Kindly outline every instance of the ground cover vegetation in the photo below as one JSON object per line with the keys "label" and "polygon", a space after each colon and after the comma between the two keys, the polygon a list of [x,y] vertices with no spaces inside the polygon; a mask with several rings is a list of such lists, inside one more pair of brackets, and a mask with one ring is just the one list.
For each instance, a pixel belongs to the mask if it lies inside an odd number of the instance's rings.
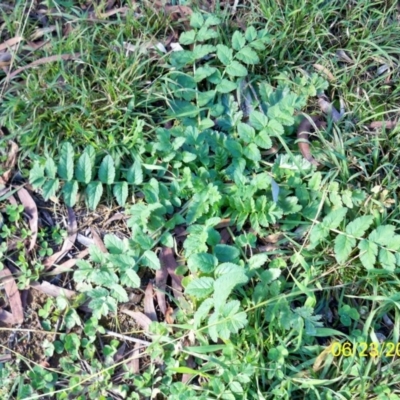
{"label": "ground cover vegetation", "polygon": [[[400,11],[396,1],[268,1],[79,1],[25,0],[0,3],[1,156],[0,185],[0,399],[400,399],[400,337],[399,127],[369,126],[372,121],[397,121],[399,108]],[[327,127],[314,133],[311,148],[319,167],[302,158],[295,133],[304,116],[321,114],[317,97],[323,94],[342,114],[337,124],[326,114]]]}

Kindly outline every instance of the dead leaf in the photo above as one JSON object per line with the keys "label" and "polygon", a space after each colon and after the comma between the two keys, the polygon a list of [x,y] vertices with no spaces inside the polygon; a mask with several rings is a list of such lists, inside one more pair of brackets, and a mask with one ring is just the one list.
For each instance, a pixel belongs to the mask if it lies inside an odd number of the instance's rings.
{"label": "dead leaf", "polygon": [[5,292],[6,292],[12,314],[14,322],[14,324],[18,324],[22,323],[24,319],[24,315],[19,291],[15,281],[9,269],[5,267],[0,273],[0,278],[5,278],[0,280],[4,286]]}
{"label": "dead leaf", "polygon": [[46,259],[43,263],[46,269],[48,269],[73,248],[77,235],[77,223],[75,213],[71,207],[67,207],[68,215],[68,222],[67,229],[68,235],[63,244],[62,249]]}
{"label": "dead leaf", "polygon": [[94,227],[90,227],[91,232],[93,237],[94,244],[98,247],[100,251],[104,253],[108,253],[108,251],[104,244],[104,243]]}
{"label": "dead leaf", "polygon": [[147,286],[145,291],[144,302],[144,311],[145,315],[153,321],[158,321],[158,320],[155,309],[153,299],[153,285],[150,281]]}
{"label": "dead leaf", "polygon": [[31,196],[27,190],[23,188],[20,188],[17,193],[20,200],[24,207],[24,210],[29,220],[30,229],[32,233],[30,245],[28,251],[32,251],[36,244],[37,237],[38,231],[38,212],[36,204]]}
{"label": "dead leaf", "polygon": [[13,314],[7,311],[0,308],[0,325],[10,327],[15,324]]}
{"label": "dead leaf", "polygon": [[75,258],[69,260],[57,266],[51,271],[46,273],[46,275],[57,275],[62,273],[67,272],[75,266],[77,261],[84,258],[85,257],[89,254],[89,249],[85,249]]}
{"label": "dead leaf", "polygon": [[140,371],[140,351],[142,345],[138,343],[134,344],[134,349],[132,353],[132,357],[130,358],[126,364],[129,370],[133,372],[134,374],[138,374]]}
{"label": "dead leaf", "polygon": [[183,288],[181,282],[183,277],[176,275],[176,269],[178,265],[176,261],[173,252],[174,251],[170,248],[164,248],[166,249],[164,253],[163,259],[167,267],[168,274],[170,275],[171,279],[171,281],[174,297],[178,299],[178,298],[182,296]]}
{"label": "dead leaf", "polygon": [[116,353],[115,353],[113,358],[114,362],[114,363],[118,363],[123,360],[125,355],[126,349],[126,342],[123,342],[121,346],[118,349]]}
{"label": "dead leaf", "polygon": [[326,77],[327,77],[329,81],[335,81],[335,77],[334,76],[329,70],[329,69],[320,64],[313,64],[314,68],[318,71],[324,73]]}
{"label": "dead leaf", "polygon": [[4,164],[3,168],[7,170],[0,176],[0,184],[6,184],[9,180],[13,169],[16,163],[17,157],[17,156],[19,149],[18,145],[14,142],[10,140],[8,143],[9,147],[8,151],[7,152],[7,159]]}
{"label": "dead leaf", "polygon": [[168,275],[167,263],[167,259],[165,258],[167,254],[166,249],[168,248],[163,247],[160,253],[160,260],[161,268],[156,271],[155,279],[156,289],[156,295],[159,308],[163,315],[165,316],[166,310],[167,309],[166,304],[166,298],[165,294],[166,286]]}
{"label": "dead leaf", "polygon": [[193,12],[191,8],[187,6],[175,5],[171,5],[173,6],[164,6],[164,10],[167,15],[170,16],[173,21],[186,20],[191,16]]}
{"label": "dead leaf", "polygon": [[122,312],[127,315],[131,316],[135,321],[145,332],[149,332],[149,327],[152,322],[152,320],[147,316],[143,313],[138,311],[133,311],[126,308],[122,308],[121,311]]}
{"label": "dead leaf", "polygon": [[331,353],[332,349],[332,348],[336,342],[333,342],[323,350],[317,357],[313,365],[313,371],[316,372],[320,370],[320,369],[324,367],[324,364],[329,354]]}
{"label": "dead leaf", "polygon": [[31,36],[29,40],[34,41],[49,33],[53,32],[58,28],[54,25],[52,26],[41,28],[37,28]]}
{"label": "dead leaf", "polygon": [[336,55],[340,60],[341,61],[347,62],[349,63],[353,63],[353,60],[348,56],[344,50],[338,50],[336,51]]}
{"label": "dead leaf", "polygon": [[174,324],[174,319],[173,315],[174,311],[172,307],[169,306],[167,310],[166,311],[165,316],[165,320],[167,324]]}
{"label": "dead leaf", "polygon": [[75,53],[73,54],[66,54],[50,56],[44,57],[35,61],[16,70],[10,74],[9,73],[8,79],[12,79],[13,78],[22,72],[35,66],[46,64],[52,62],[60,61],[63,60],[65,61],[78,59],[82,55],[79,53]]}
{"label": "dead leaf", "polygon": [[41,282],[43,283],[35,282],[31,282],[30,287],[43,293],[49,296],[54,297],[64,296],[68,298],[69,299],[71,299],[77,295],[75,291],[59,287],[50,283],[46,281]]}
{"label": "dead leaf", "polygon": [[[194,369],[198,366],[197,365],[193,357],[193,356],[190,355],[187,360],[186,363],[188,368]],[[191,374],[183,374],[182,377],[181,381],[185,384],[189,382],[189,380],[194,376]]]}
{"label": "dead leaf", "polygon": [[0,45],[0,51],[7,50],[18,44],[19,42],[23,40],[23,37],[21,36],[17,36],[13,38],[7,40],[1,44]]}
{"label": "dead leaf", "polygon": [[110,224],[115,221],[117,221],[123,219],[129,219],[130,217],[121,213],[118,212],[112,216],[109,220],[104,223],[104,227],[108,226]]}
{"label": "dead leaf", "polygon": [[223,229],[220,233],[221,239],[220,243],[223,244],[227,244],[231,237],[229,231],[227,229]]}

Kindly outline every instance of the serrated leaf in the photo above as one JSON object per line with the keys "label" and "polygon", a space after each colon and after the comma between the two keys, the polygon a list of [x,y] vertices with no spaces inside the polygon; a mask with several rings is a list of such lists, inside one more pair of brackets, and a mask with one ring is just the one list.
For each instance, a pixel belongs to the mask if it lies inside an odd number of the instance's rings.
{"label": "serrated leaf", "polygon": [[221,63],[227,66],[232,62],[233,58],[233,50],[228,47],[224,45],[220,44],[218,44],[217,47],[217,56]]}
{"label": "serrated leaf", "polygon": [[127,250],[127,243],[123,240],[122,240],[115,235],[113,234],[106,234],[104,237],[104,243],[108,251],[112,254],[124,254]]}
{"label": "serrated leaf", "polygon": [[327,228],[323,223],[319,223],[321,224],[314,225],[311,230],[310,235],[310,242],[309,249],[313,249],[314,248],[325,239],[326,239],[329,234],[329,228]]}
{"label": "serrated leaf", "polygon": [[257,39],[257,32],[254,26],[252,26],[252,25],[248,27],[245,32],[245,37],[248,42],[250,42],[256,39]]}
{"label": "serrated leaf", "polygon": [[338,263],[345,263],[356,244],[356,239],[348,236],[344,234],[339,234],[335,239],[335,243],[334,248],[335,256]]}
{"label": "serrated leaf", "polygon": [[146,250],[143,255],[142,262],[142,264],[149,267],[154,270],[158,270],[161,268],[160,261],[156,254],[156,253],[150,250]]}
{"label": "serrated leaf", "polygon": [[347,225],[345,230],[347,234],[351,235],[357,238],[361,238],[369,228],[373,222],[373,216],[364,216],[356,218],[354,221],[351,222]]}
{"label": "serrated leaf", "polygon": [[240,255],[240,251],[236,247],[228,245],[222,244],[217,244],[214,248],[214,254],[217,259],[221,262],[227,262],[236,260]]}
{"label": "serrated leaf", "polygon": [[141,282],[140,278],[136,272],[132,269],[128,269],[119,275],[121,275],[121,284],[131,288],[136,288],[140,287]]}
{"label": "serrated leaf", "polygon": [[87,152],[84,152],[80,157],[76,166],[75,173],[76,178],[78,182],[84,183],[87,184],[91,181],[92,175],[92,162],[90,156]]}
{"label": "serrated leaf", "polygon": [[194,28],[201,28],[204,24],[204,19],[202,14],[197,12],[193,12],[190,19],[190,26]]}
{"label": "serrated leaf", "polygon": [[383,268],[389,271],[394,271],[396,266],[396,259],[394,254],[388,250],[384,248],[380,248],[379,251],[379,262],[381,263]]}
{"label": "serrated leaf", "polygon": [[211,298],[207,298],[202,302],[200,306],[195,313],[194,318],[194,326],[196,330],[199,326],[200,326],[202,321],[206,318],[212,308],[214,304],[213,299]]}
{"label": "serrated leaf", "polygon": [[113,284],[115,285],[110,286],[110,290],[112,297],[116,299],[119,303],[120,302],[124,303],[129,301],[129,299],[128,295],[126,291],[122,286],[118,284]]}
{"label": "serrated leaf", "polygon": [[57,170],[57,168],[53,159],[49,157],[47,157],[45,165],[45,171],[46,175],[48,178],[55,179]]}
{"label": "serrated leaf", "polygon": [[195,82],[199,82],[215,73],[216,69],[215,67],[212,67],[206,64],[205,66],[200,66],[202,67],[197,68],[194,74],[194,78]]}
{"label": "serrated leaf", "polygon": [[227,66],[225,70],[228,75],[235,77],[243,77],[247,76],[248,73],[247,68],[237,61],[234,60]]}
{"label": "serrated leaf", "polygon": [[294,124],[294,120],[292,114],[287,110],[282,110],[279,103],[273,106],[268,108],[267,114],[268,116],[271,120],[275,120],[281,124],[286,126],[290,126]]}
{"label": "serrated leaf", "polygon": [[58,174],[60,178],[66,181],[70,181],[73,177],[74,165],[74,152],[73,148],[71,144],[67,142],[62,145],[61,150],[61,154],[58,166]]}
{"label": "serrated leaf", "polygon": [[222,320],[217,326],[218,335],[221,339],[225,340],[229,340],[231,333],[236,333],[247,325],[247,315],[244,311],[239,312],[240,306],[240,302],[236,300],[232,300],[225,304],[220,311],[220,319]]}
{"label": "serrated leaf", "polygon": [[268,255],[264,253],[260,253],[262,254],[257,254],[252,256],[248,261],[249,267],[250,270],[257,269],[263,266],[268,260]]}
{"label": "serrated leaf", "polygon": [[242,48],[243,48],[246,43],[246,40],[242,32],[236,30],[232,36],[232,48],[237,51],[238,51]]}
{"label": "serrated leaf", "polygon": [[347,208],[340,208],[338,209],[333,211],[328,214],[323,220],[323,224],[329,229],[337,229],[340,224],[344,219],[348,210]]}
{"label": "serrated leaf", "polygon": [[272,136],[276,136],[283,135],[284,133],[284,128],[281,123],[280,123],[276,120],[269,120],[267,125],[265,127],[262,132],[266,131],[265,132],[269,135]]}
{"label": "serrated leaf", "polygon": [[255,110],[250,114],[249,121],[251,125],[251,126],[258,130],[261,130],[267,126],[268,122],[268,118],[262,113],[258,111]]}
{"label": "serrated leaf", "polygon": [[101,182],[95,181],[91,182],[90,182],[86,188],[85,192],[88,205],[91,210],[95,210],[100,201],[101,197],[103,193],[103,188]]}
{"label": "serrated leaf", "polygon": [[391,225],[381,225],[370,233],[369,237],[369,241],[370,240],[380,245],[385,246],[395,235],[395,226]]}
{"label": "serrated leaf", "polygon": [[102,264],[106,262],[106,255],[95,245],[90,245],[89,248],[89,252],[91,260],[96,263]]}
{"label": "serrated leaf", "polygon": [[124,207],[128,196],[128,183],[124,181],[125,182],[117,182],[113,187],[113,193],[119,206]]}
{"label": "serrated leaf", "polygon": [[261,161],[262,157],[259,149],[255,143],[252,143],[250,144],[244,148],[243,154],[249,159],[255,162]]}
{"label": "serrated leaf", "polygon": [[188,267],[191,272],[196,272],[199,270],[204,273],[212,273],[217,265],[218,261],[216,257],[211,254],[207,253],[197,253],[191,255],[188,260]]}
{"label": "serrated leaf", "polygon": [[100,165],[98,176],[99,176],[99,180],[103,183],[109,185],[113,183],[114,183],[115,175],[115,169],[114,162],[113,158],[109,155],[108,155],[103,158],[103,159]]}
{"label": "serrated leaf", "polygon": [[32,185],[34,189],[36,189],[41,188],[46,181],[46,179],[44,175],[44,167],[43,167],[38,163],[40,162],[35,162],[31,170],[30,169],[29,180],[30,184]]}
{"label": "serrated leaf", "polygon": [[183,45],[189,45],[195,42],[196,36],[196,32],[193,30],[189,30],[191,31],[182,32],[179,38],[179,43]]}
{"label": "serrated leaf", "polygon": [[270,268],[270,269],[263,271],[260,276],[261,281],[265,286],[270,284],[272,282],[279,278],[281,275],[281,270],[278,268]]}
{"label": "serrated leaf", "polygon": [[42,192],[44,200],[46,201],[50,199],[50,197],[51,197],[55,196],[57,191],[59,187],[59,180],[57,179],[48,179],[44,184],[42,188]]}
{"label": "serrated leaf", "polygon": [[214,279],[210,277],[200,277],[189,282],[189,283],[185,289],[185,293],[189,295],[193,296],[199,299],[205,298],[212,294],[214,289],[213,287],[214,281]]}
{"label": "serrated leaf", "polygon": [[76,180],[72,180],[70,181],[69,181],[64,184],[62,189],[64,201],[68,207],[73,207],[76,203],[79,186],[77,181]]}
{"label": "serrated leaf", "polygon": [[219,18],[212,14],[207,14],[207,17],[205,21],[205,25],[206,27],[211,26],[213,26],[221,24],[221,20]]}
{"label": "serrated leaf", "polygon": [[216,279],[214,283],[214,305],[216,310],[218,310],[224,305],[226,301],[229,297],[232,291],[237,285],[241,285],[245,284],[249,280],[247,276],[242,268],[238,267],[223,275]]}
{"label": "serrated leaf", "polygon": [[215,46],[211,45],[197,45],[193,50],[193,56],[195,60],[198,60],[203,58],[214,52],[215,52],[216,49]]}
{"label": "serrated leaf", "polygon": [[373,242],[369,240],[365,239],[363,239],[358,245],[359,251],[360,249],[360,253],[359,257],[361,262],[366,269],[373,269],[376,262],[376,257],[378,253],[378,246]]}
{"label": "serrated leaf", "polygon": [[222,79],[220,83],[218,83],[216,87],[216,91],[220,93],[228,93],[236,89],[237,88],[237,84],[227,79]]}
{"label": "serrated leaf", "polygon": [[272,141],[268,134],[268,132],[264,129],[255,137],[254,142],[257,146],[263,149],[270,149],[272,146]]}
{"label": "serrated leaf", "polygon": [[246,64],[253,65],[258,64],[260,60],[257,54],[251,47],[247,46],[241,49],[238,53],[236,53],[235,57]]}
{"label": "serrated leaf", "polygon": [[136,160],[132,166],[129,169],[127,173],[127,179],[128,183],[136,185],[140,185],[143,181],[143,173],[140,162]]}
{"label": "serrated leaf", "polygon": [[237,127],[237,130],[240,137],[244,142],[248,143],[252,142],[255,137],[255,132],[254,128],[249,125],[245,123],[240,122]]}

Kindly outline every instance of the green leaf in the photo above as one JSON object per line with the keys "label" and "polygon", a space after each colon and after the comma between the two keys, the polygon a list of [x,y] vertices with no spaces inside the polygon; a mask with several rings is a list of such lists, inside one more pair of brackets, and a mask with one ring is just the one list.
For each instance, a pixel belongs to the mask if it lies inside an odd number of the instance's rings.
{"label": "green leaf", "polygon": [[122,240],[115,235],[113,234],[106,234],[104,237],[104,243],[106,247],[111,254],[125,254],[128,249],[128,247],[126,241]]}
{"label": "green leaf", "polygon": [[124,181],[125,182],[117,182],[113,187],[113,193],[119,206],[124,207],[128,196],[128,183]]}
{"label": "green leaf", "polygon": [[247,76],[248,72],[246,68],[242,64],[237,61],[232,61],[225,69],[227,73],[231,76],[236,77],[243,77]]}
{"label": "green leaf", "polygon": [[249,268],[250,270],[257,269],[263,266],[268,260],[268,255],[264,253],[260,253],[262,254],[257,254],[252,256],[248,261]]}
{"label": "green leaf", "polygon": [[252,143],[250,144],[244,148],[243,154],[249,159],[255,162],[261,161],[262,158],[261,155],[260,151],[255,143]]}
{"label": "green leaf", "polygon": [[376,229],[371,232],[368,239],[380,245],[385,246],[395,235],[395,226],[391,225],[381,225]]}
{"label": "green leaf", "polygon": [[196,272],[199,270],[204,273],[212,273],[217,265],[218,261],[216,257],[211,254],[207,253],[195,253],[190,256],[188,260],[188,267],[191,272]]}
{"label": "green leaf", "polygon": [[116,299],[119,303],[120,302],[124,303],[129,301],[129,299],[128,295],[126,291],[121,285],[117,284],[114,284],[110,286],[111,292],[112,297]]}
{"label": "green leaf", "polygon": [[261,130],[267,126],[268,122],[268,118],[262,113],[258,111],[255,110],[250,114],[249,121],[251,125],[251,126],[258,130]]}
{"label": "green leaf", "polygon": [[143,255],[142,264],[151,268],[155,270],[159,270],[161,267],[160,262],[157,256],[154,252],[150,250],[146,250]]}
{"label": "green leaf", "polygon": [[44,175],[44,167],[43,167],[38,163],[40,162],[35,161],[33,166],[31,170],[30,169],[29,180],[30,184],[32,185],[34,189],[36,189],[41,188],[46,181],[46,179]]}
{"label": "green leaf", "polygon": [[267,130],[265,129],[264,129],[255,137],[254,142],[258,147],[269,150],[272,146],[272,141],[268,134]]}
{"label": "green leaf", "polygon": [[238,53],[237,52],[235,57],[246,64],[254,65],[259,63],[260,62],[259,58],[257,54],[251,47],[247,46],[243,47]]}
{"label": "green leaf", "polygon": [[201,304],[195,313],[194,318],[194,326],[196,330],[201,324],[202,320],[206,318],[212,308],[214,303],[212,298],[206,298]]}
{"label": "green leaf", "polygon": [[205,22],[205,25],[206,27],[219,25],[221,24],[221,20],[219,18],[212,14],[207,14],[207,18]]}
{"label": "green leaf", "polygon": [[73,207],[76,203],[79,186],[77,181],[76,180],[72,180],[70,181],[69,181],[64,184],[62,189],[64,201],[68,207]]}
{"label": "green leaf", "polygon": [[310,233],[310,242],[309,249],[313,249],[314,248],[325,239],[329,234],[329,228],[326,227],[325,224],[321,223],[320,224],[314,225]]}
{"label": "green leaf", "polygon": [[96,263],[101,264],[105,263],[106,261],[106,255],[95,245],[90,245],[89,248],[89,252],[91,260]]}
{"label": "green leaf", "polygon": [[51,196],[52,197],[55,196],[57,191],[59,187],[59,180],[57,179],[48,179],[43,186],[42,190],[43,192],[43,197],[45,201],[49,200]]}
{"label": "green leaf", "polygon": [[292,115],[293,114],[286,110],[282,110],[279,103],[269,108],[268,109],[267,113],[268,117],[272,120],[275,120],[281,124],[286,126],[290,126],[294,124],[294,120]]}
{"label": "green leaf", "polygon": [[245,37],[247,41],[248,42],[255,41],[253,40],[257,39],[257,32],[254,26],[253,27],[252,25],[248,27],[245,32]]}
{"label": "green leaf", "polygon": [[58,174],[60,178],[66,181],[70,181],[73,177],[74,161],[74,152],[73,148],[71,144],[67,142],[62,145],[61,150],[61,154],[58,166]]}
{"label": "green leaf", "polygon": [[189,30],[191,31],[182,32],[179,39],[179,43],[183,45],[189,45],[194,43],[196,39],[196,32],[193,30]]}
{"label": "green leaf", "polygon": [[246,312],[242,311],[239,311],[240,307],[240,302],[237,300],[232,300],[223,305],[220,310],[220,318],[222,321],[217,325],[217,329],[219,337],[224,340],[228,340],[233,332],[234,334],[238,333],[240,329],[244,328],[248,324]]}
{"label": "green leaf", "polygon": [[245,143],[249,143],[253,141],[255,137],[255,132],[254,128],[249,125],[245,123],[240,122],[237,127],[237,130],[240,137]]}
{"label": "green leaf", "polygon": [[224,45],[220,44],[218,44],[217,47],[217,56],[221,63],[227,66],[232,62],[233,58],[233,50]]}
{"label": "green leaf", "polygon": [[268,285],[272,282],[279,278],[281,275],[281,270],[278,268],[270,268],[270,269],[263,271],[260,276],[261,281],[264,286]]}
{"label": "green leaf", "polygon": [[339,234],[335,239],[335,244],[334,249],[336,260],[340,263],[345,263],[356,244],[356,239],[348,236],[344,234]]}
{"label": "green leaf", "polygon": [[214,249],[214,254],[218,261],[223,262],[227,262],[236,260],[240,255],[240,251],[236,247],[228,245],[222,244],[217,244]]}
{"label": "green leaf", "polygon": [[348,224],[345,229],[346,233],[357,238],[361,238],[369,228],[373,222],[373,216],[364,216],[357,218]]}
{"label": "green leaf", "polygon": [[219,33],[216,30],[212,29],[210,29],[206,24],[198,31],[196,39],[197,41],[202,42],[206,41],[210,39],[217,38],[219,37]]}
{"label": "green leaf", "polygon": [[197,68],[194,74],[194,78],[195,82],[199,82],[210,76],[215,73],[216,69],[217,68],[212,67],[207,64],[204,66],[200,66],[202,67]]}
{"label": "green leaf", "polygon": [[87,202],[88,202],[88,205],[91,210],[95,210],[100,201],[101,197],[103,193],[103,188],[101,182],[95,181],[89,183],[85,190]]}
{"label": "green leaf", "polygon": [[[219,310],[226,302],[235,286],[240,285],[247,283],[248,279],[243,268],[234,264],[226,263],[220,265],[216,271],[218,273],[225,269],[227,272],[214,281],[214,305],[216,310]],[[230,264],[227,267],[226,264]]]}
{"label": "green leaf", "polygon": [[269,120],[267,126],[265,126],[264,130],[259,133],[265,132],[269,135],[272,136],[276,136],[283,135],[284,133],[284,128],[281,123],[276,120]]}
{"label": "green leaf", "polygon": [[246,43],[246,41],[244,35],[240,31],[236,30],[233,35],[232,38],[232,48],[237,51],[238,51],[242,48],[243,48]]}
{"label": "green leaf", "polygon": [[378,253],[378,246],[373,242],[369,240],[365,239],[363,239],[358,245],[358,247],[360,251],[360,256],[359,254],[360,260],[361,262],[366,269],[373,269],[376,261],[376,257]]}
{"label": "green leaf", "polygon": [[91,181],[92,175],[92,167],[93,165],[90,157],[88,153],[84,152],[80,157],[76,166],[75,173],[75,174],[77,181],[82,183],[87,184]]}
{"label": "green leaf", "polygon": [[212,53],[216,50],[215,46],[211,45],[197,45],[193,50],[193,56],[195,60],[198,60],[203,58]]}
{"label": "green leaf", "polygon": [[131,288],[136,288],[140,287],[141,282],[140,278],[136,272],[132,269],[127,269],[122,273],[120,274],[121,278],[121,284]]}
{"label": "green leaf", "polygon": [[100,166],[98,175],[101,182],[108,185],[114,183],[115,175],[115,169],[114,162],[111,156],[107,154],[103,159]]}
{"label": "green leaf", "polygon": [[143,174],[140,162],[136,160],[132,166],[131,166],[127,172],[127,179],[128,183],[136,185],[140,185],[143,181]]}
{"label": "green leaf", "polygon": [[190,26],[193,28],[201,28],[204,24],[204,19],[202,14],[197,12],[193,12],[190,19]]}
{"label": "green leaf", "polygon": [[328,214],[323,220],[323,224],[329,229],[337,229],[340,224],[344,219],[348,210],[347,208],[340,208],[338,209],[333,211]]}
{"label": "green leaf", "polygon": [[396,259],[394,254],[388,250],[384,248],[380,248],[379,251],[379,261],[382,265],[383,268],[389,271],[394,271],[395,269],[396,263]]}
{"label": "green leaf", "polygon": [[45,165],[45,172],[48,178],[55,179],[57,170],[55,163],[53,159],[49,157],[47,157]]}
{"label": "green leaf", "polygon": [[205,298],[212,294],[214,289],[213,290],[214,279],[210,277],[200,277],[189,282],[189,283],[185,289],[185,294],[187,294],[195,297],[199,299]]}
{"label": "green leaf", "polygon": [[237,88],[237,84],[227,79],[222,79],[221,81],[216,87],[217,92],[222,93],[228,93],[236,89]]}

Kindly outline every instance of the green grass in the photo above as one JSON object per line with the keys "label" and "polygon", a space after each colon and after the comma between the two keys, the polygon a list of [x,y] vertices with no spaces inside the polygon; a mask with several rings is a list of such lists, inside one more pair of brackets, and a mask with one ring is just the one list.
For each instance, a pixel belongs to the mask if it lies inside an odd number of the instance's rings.
{"label": "green grass", "polygon": [[[12,268],[20,289],[28,288],[31,282],[52,279],[42,265],[50,246],[55,252],[61,249],[60,231],[66,212],[62,206],[48,201],[53,196],[63,199],[57,188],[53,194],[43,182],[59,180],[61,187],[77,178],[82,196],[75,202],[78,230],[81,234],[94,217],[110,255],[102,256],[91,249],[91,257],[51,282],[80,293],[76,300],[41,298],[33,311],[43,325],[15,327],[20,339],[26,329],[33,329],[30,352],[10,341],[10,331],[0,327],[0,355],[11,352],[13,360],[0,363],[1,399],[67,398],[142,399],[363,399],[392,400],[400,398],[399,236],[399,129],[369,131],[369,122],[397,118],[399,111],[400,46],[398,5],[395,1],[257,1],[240,3],[234,15],[216,5],[211,16],[218,17],[217,37],[205,43],[230,47],[235,33],[251,26],[268,34],[264,48],[257,49],[258,63],[237,58],[247,70],[257,95],[279,105],[278,86],[302,106],[284,109],[281,115],[268,114],[268,119],[283,128],[275,131],[253,113],[250,117],[255,133],[238,124],[240,117],[233,99],[220,92],[202,104],[198,92],[218,90],[218,82],[209,78],[194,82],[200,66],[214,67],[235,82],[222,61],[228,50],[210,51],[210,58],[180,66],[179,53],[172,56],[148,47],[166,42],[174,30],[180,34],[190,28],[144,6],[103,20],[90,20],[80,6],[60,2],[47,19],[57,30],[44,36],[50,45],[31,51],[24,40],[15,54],[13,70],[45,56],[80,53],[78,60],[46,63],[26,70],[8,82],[6,74],[1,72],[0,123],[7,135],[0,139],[4,149],[7,139],[17,142],[21,152],[15,169],[38,190],[32,197],[55,221],[53,229],[41,229],[36,250],[28,254],[21,245],[11,250],[6,247],[17,238],[26,241],[27,215],[18,214],[4,199],[1,209],[2,264]],[[159,247],[174,247],[185,298],[176,299],[168,281],[167,299],[174,312],[172,325],[167,323],[157,307],[158,322],[145,334],[143,326],[128,323],[122,311],[126,292],[143,291],[158,267]],[[316,135],[312,153],[324,164],[319,172],[311,169],[298,155],[295,133],[302,113],[319,113],[315,95],[322,88],[338,108],[341,99],[346,108],[343,120]],[[9,8],[0,8],[0,43],[19,34],[29,39],[39,24],[26,13],[35,3],[21,1]],[[66,141],[72,144],[74,166],[83,152],[93,154],[91,182],[85,182],[74,169],[68,179],[59,169],[67,166],[59,145]],[[124,360],[114,356],[124,343],[132,351],[131,338],[152,342],[141,349],[140,372],[133,372],[125,364],[136,355],[130,352]],[[128,224],[104,225],[99,218],[104,209],[122,211],[131,216]],[[127,182],[128,196],[120,208],[113,199],[114,188]],[[94,182],[103,188],[100,206],[94,211],[87,206],[96,202],[88,187]],[[230,218],[233,222],[227,229],[228,247],[220,246],[220,218]],[[386,345],[377,357],[364,356],[364,347],[380,340]],[[259,149],[267,150],[267,139],[278,148],[278,153],[257,158]],[[38,344],[49,364],[39,365],[31,350]],[[350,341],[352,350],[335,356],[331,352]],[[219,129],[206,128],[209,118],[218,118]],[[280,187],[278,204],[271,201],[276,192],[269,177]],[[343,255],[344,240],[352,243],[350,253]],[[228,118],[221,117],[216,110],[221,103]],[[178,225],[187,231],[188,236],[177,236]],[[104,12],[104,1],[96,7],[97,16]],[[339,58],[340,50],[350,57],[351,63]],[[268,138],[252,140],[266,129]],[[314,63],[324,67],[329,73],[315,70]],[[187,385],[181,382],[184,374],[191,376]],[[378,256],[364,256],[365,247]],[[66,25],[72,28],[68,36],[62,33]],[[136,49],[130,52],[123,47],[125,42]],[[51,159],[59,170],[51,174]],[[123,336],[108,335],[104,327]],[[117,173],[110,179],[108,174],[113,167]],[[196,30],[203,22],[191,21]],[[143,312],[143,301],[134,309]],[[22,181],[14,174],[14,186]],[[91,313],[84,312],[90,300]],[[8,157],[2,149],[2,162]]]}

